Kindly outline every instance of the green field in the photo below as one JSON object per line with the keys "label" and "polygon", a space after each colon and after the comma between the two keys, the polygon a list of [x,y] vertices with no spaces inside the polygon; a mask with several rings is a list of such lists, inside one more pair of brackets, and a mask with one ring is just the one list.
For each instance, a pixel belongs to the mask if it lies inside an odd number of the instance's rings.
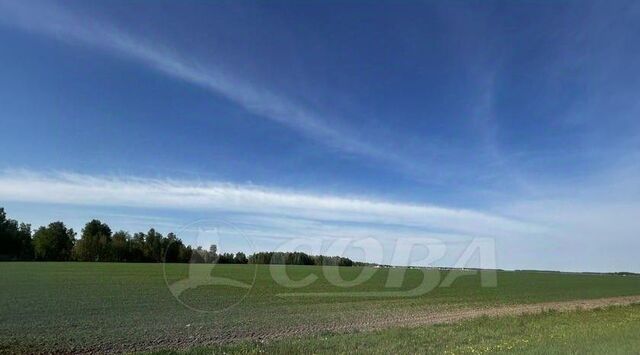
{"label": "green field", "polygon": [[[533,272],[498,272],[498,287],[481,287],[478,275],[460,277],[449,287],[438,287],[423,295],[403,298],[400,291],[412,289],[423,281],[423,270],[407,269],[404,283],[398,288],[386,289],[385,284],[390,269],[366,269],[374,274],[367,282],[354,287],[338,287],[327,282],[320,267],[306,266],[287,266],[286,270],[291,280],[300,280],[312,274],[319,278],[307,287],[293,288],[275,283],[268,265],[216,265],[212,274],[254,285],[249,289],[227,286],[204,286],[184,292],[178,301],[168,289],[163,264],[6,262],[0,265],[0,349],[8,352],[42,350],[74,351],[83,350],[117,351],[174,348],[183,348],[214,341],[227,342],[258,334],[285,333],[294,328],[304,333],[315,334],[336,325],[410,315],[419,312],[439,312],[452,309],[489,307],[498,305],[586,299],[640,294],[640,278],[632,276],[595,275]],[[190,265],[167,264],[166,273],[169,284],[187,277]],[[333,268],[346,280],[354,280],[363,268]],[[447,272],[430,271],[428,277],[445,276]],[[310,292],[322,293],[315,296],[286,296]],[[379,292],[371,297],[362,292]],[[210,311],[200,313],[191,308]],[[193,267],[206,269],[206,264]],[[383,294],[390,289],[396,293]]]}

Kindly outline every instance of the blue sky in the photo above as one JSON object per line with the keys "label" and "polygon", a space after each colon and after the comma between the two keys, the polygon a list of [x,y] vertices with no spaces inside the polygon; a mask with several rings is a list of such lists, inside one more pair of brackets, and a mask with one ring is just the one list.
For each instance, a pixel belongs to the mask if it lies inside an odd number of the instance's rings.
{"label": "blue sky", "polygon": [[[466,242],[478,236],[495,239],[497,267],[603,271],[620,270],[640,271],[634,254],[640,245],[640,118],[640,6],[633,2],[568,1],[558,2],[409,2],[287,1],[261,2],[81,1],[45,2],[1,0],[0,5],[0,201],[11,217],[41,225],[60,218],[78,230],[88,218],[100,218],[116,229],[145,230],[153,226],[166,233],[202,219],[223,220],[240,228],[261,249],[272,249],[293,236],[317,240],[346,237],[381,239],[387,253],[397,238],[438,238],[448,246],[448,255],[439,264],[453,264]],[[231,231],[225,242],[230,250],[243,248]],[[186,230],[183,239],[196,243]]]}

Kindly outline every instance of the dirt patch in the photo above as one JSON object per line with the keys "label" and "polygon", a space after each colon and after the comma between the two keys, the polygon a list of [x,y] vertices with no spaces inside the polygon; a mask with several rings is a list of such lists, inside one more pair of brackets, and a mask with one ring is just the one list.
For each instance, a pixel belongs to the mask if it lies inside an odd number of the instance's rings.
{"label": "dirt patch", "polygon": [[410,327],[436,324],[451,323],[484,316],[493,317],[508,316],[541,313],[541,312],[551,310],[558,311],[587,310],[601,308],[611,306],[619,306],[640,303],[640,296],[629,296],[627,297],[621,297],[586,300],[579,300],[560,302],[552,302],[532,304],[513,305],[485,308],[456,310],[454,311],[446,311],[435,313],[418,313],[408,317],[399,317],[388,319],[370,321],[366,323],[354,324],[354,330],[382,329],[392,327]]}
{"label": "dirt patch", "polygon": [[243,341],[268,341],[291,337],[297,337],[330,332],[339,333],[376,330],[397,327],[412,327],[456,322],[484,316],[495,317],[538,313],[549,310],[561,311],[584,310],[640,303],[640,295],[634,296],[542,303],[498,306],[494,307],[452,310],[448,311],[425,311],[417,310],[410,314],[398,314],[381,317],[362,318],[347,322],[338,322],[331,324],[312,324],[284,329],[274,330],[240,331],[232,329],[221,333],[209,334],[202,334],[196,337],[182,338],[178,337],[158,339],[144,343],[130,344],[106,344],[100,348],[78,349],[62,352],[69,353],[117,353],[166,349],[183,349],[196,346],[220,345]]}
{"label": "dirt patch", "polygon": [[[451,323],[485,316],[494,317],[519,315],[540,313],[549,310],[560,311],[587,310],[613,306],[620,306],[640,303],[640,295],[623,297],[583,300],[502,306],[496,307],[465,309],[448,311],[424,312],[417,311],[410,315],[398,315],[375,319],[363,319],[350,322],[320,327],[312,325],[308,327],[300,327],[283,332],[269,332],[261,334],[255,334],[246,340],[268,340],[292,336],[297,336],[322,332],[339,332],[376,330],[397,327],[412,327],[428,325]],[[221,343],[225,343],[224,339],[220,339]]]}

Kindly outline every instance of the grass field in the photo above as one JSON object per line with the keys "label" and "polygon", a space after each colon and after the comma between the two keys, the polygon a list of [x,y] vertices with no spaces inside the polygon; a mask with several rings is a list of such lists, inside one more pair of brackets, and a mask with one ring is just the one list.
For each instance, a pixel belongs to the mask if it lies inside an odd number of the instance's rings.
{"label": "grass field", "polygon": [[[502,305],[599,298],[640,294],[640,278],[633,276],[594,275],[532,272],[498,272],[498,287],[481,287],[478,275],[460,277],[449,287],[437,287],[432,291],[417,297],[401,297],[397,291],[410,290],[420,283],[424,277],[423,270],[407,269],[405,282],[390,295],[362,296],[361,292],[384,291],[389,269],[367,270],[375,273],[369,281],[354,287],[337,287],[326,281],[320,267],[288,266],[286,270],[292,280],[301,280],[312,274],[319,278],[307,287],[295,288],[286,287],[274,282],[269,266],[235,265],[219,265],[214,268],[213,276],[225,277],[254,285],[249,289],[227,286],[204,286],[183,292],[178,301],[168,289],[163,264],[51,263],[0,263],[0,350],[27,352],[40,349],[67,351],[80,350],[118,351],[189,347],[214,340],[221,342],[234,341],[246,335],[282,332],[297,329],[303,334],[320,332],[332,325],[407,315],[417,312],[440,312],[453,309],[480,308]],[[188,264],[166,264],[166,273],[169,284],[186,277],[189,271]],[[336,269],[346,281],[354,279],[363,269],[354,267]],[[324,293],[318,296],[285,296],[310,292]],[[435,278],[437,271],[430,271],[429,276]],[[190,308],[212,311],[199,312]]]}

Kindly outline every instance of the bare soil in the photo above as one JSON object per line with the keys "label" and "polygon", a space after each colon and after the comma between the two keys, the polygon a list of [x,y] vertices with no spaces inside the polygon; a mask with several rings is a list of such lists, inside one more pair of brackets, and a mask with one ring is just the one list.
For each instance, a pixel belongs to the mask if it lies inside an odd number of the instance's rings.
{"label": "bare soil", "polygon": [[164,349],[184,349],[197,346],[219,345],[242,341],[269,341],[283,338],[307,336],[322,333],[347,333],[357,331],[367,331],[398,327],[411,327],[458,322],[483,316],[494,317],[540,313],[548,310],[561,311],[584,310],[640,303],[640,295],[620,297],[531,304],[509,305],[483,308],[461,309],[446,311],[431,311],[427,312],[418,310],[410,314],[398,314],[389,316],[354,319],[353,321],[330,324],[315,324],[270,331],[236,331],[232,329],[222,333],[208,334],[202,334],[197,337],[182,338],[178,337],[171,339],[164,338],[142,344],[105,344],[99,348],[83,349],[75,349],[72,353],[118,353],[138,351],[148,351]]}

